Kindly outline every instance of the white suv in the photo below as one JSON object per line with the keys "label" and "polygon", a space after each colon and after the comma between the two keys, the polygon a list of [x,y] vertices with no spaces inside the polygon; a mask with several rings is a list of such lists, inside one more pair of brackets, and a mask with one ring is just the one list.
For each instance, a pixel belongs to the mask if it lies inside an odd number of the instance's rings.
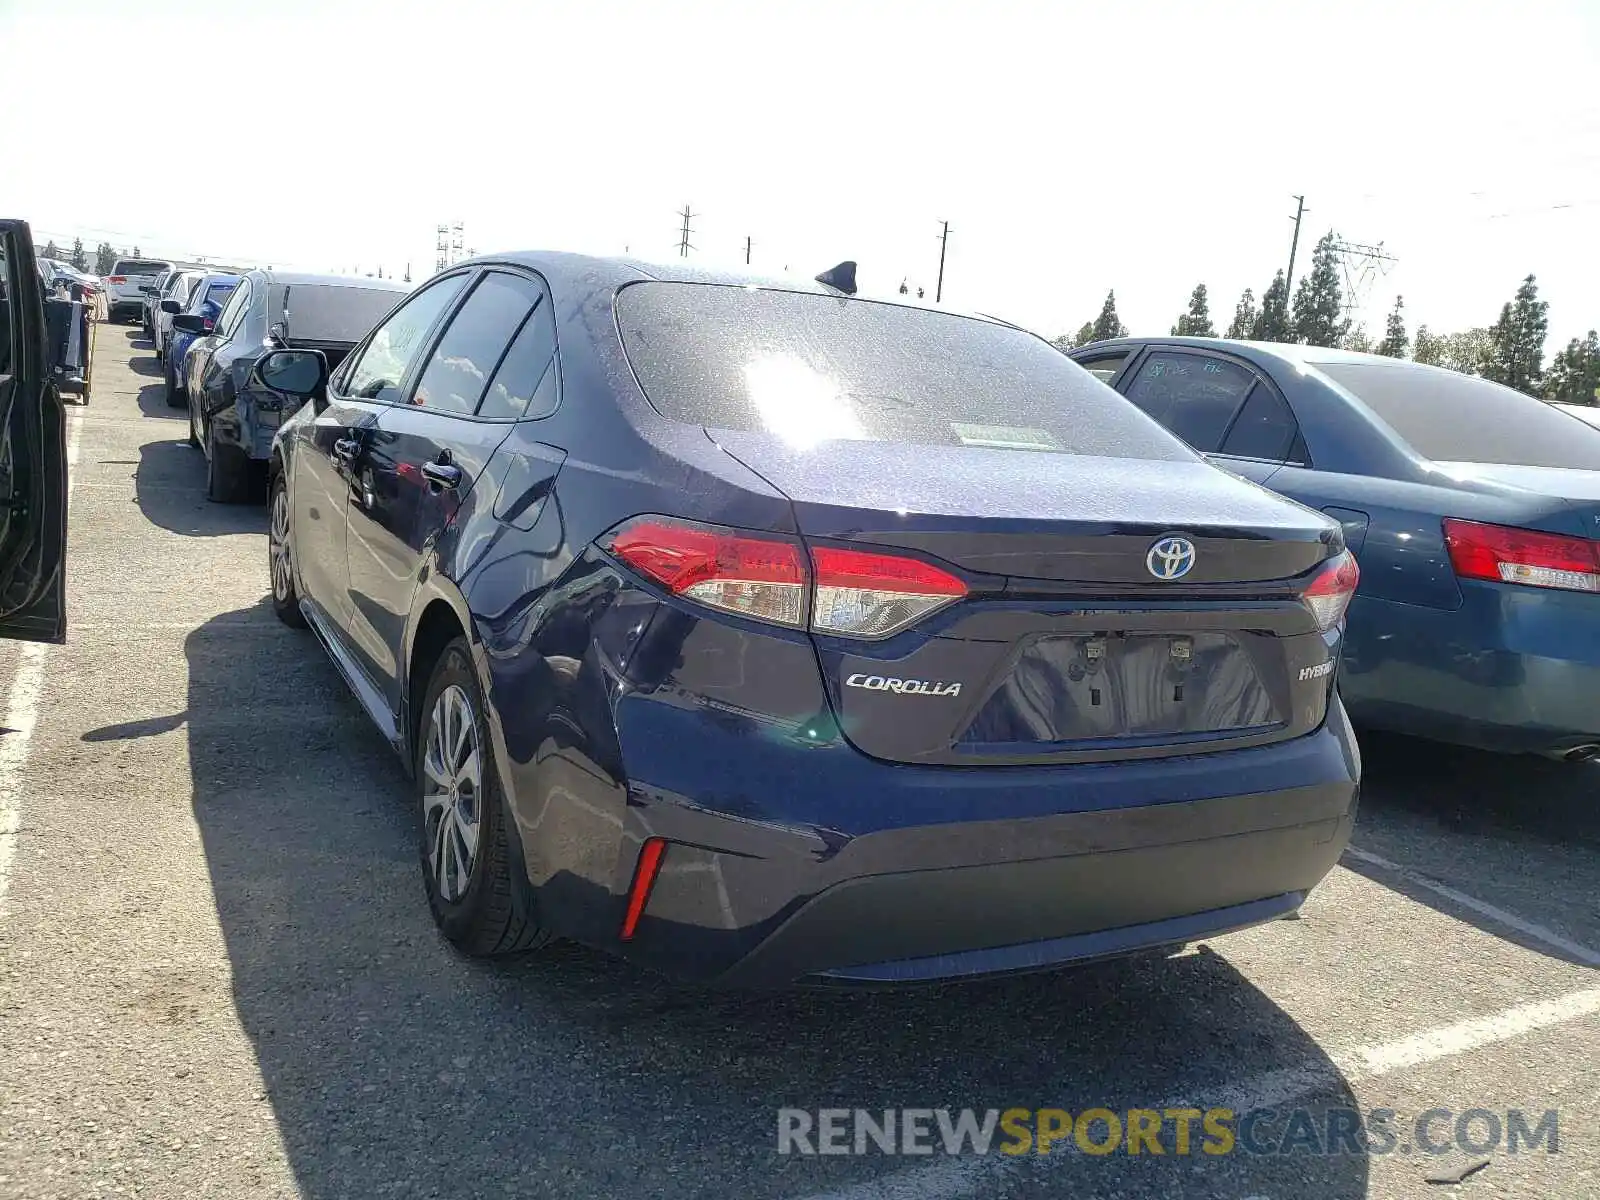
{"label": "white suv", "polygon": [[135,315],[141,312],[147,293],[145,289],[153,287],[157,278],[174,266],[170,261],[136,258],[120,258],[115,261],[111,273],[105,277],[107,313],[108,320],[116,321],[127,315]]}

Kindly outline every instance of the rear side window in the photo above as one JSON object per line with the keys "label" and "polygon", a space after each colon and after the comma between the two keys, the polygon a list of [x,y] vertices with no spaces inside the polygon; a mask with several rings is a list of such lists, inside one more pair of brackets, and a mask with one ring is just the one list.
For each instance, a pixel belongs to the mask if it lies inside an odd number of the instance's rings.
{"label": "rear side window", "polygon": [[1222,454],[1281,462],[1290,459],[1298,427],[1296,421],[1286,402],[1264,383],[1258,383],[1228,431],[1221,447]]}
{"label": "rear side window", "polygon": [[410,401],[413,405],[462,415],[475,413],[489,381],[519,328],[541,298],[541,288],[522,277],[493,271],[482,278],[453,317],[428,360]]}
{"label": "rear side window", "polygon": [[1147,357],[1127,391],[1127,399],[1199,451],[1212,452],[1220,450],[1223,437],[1257,380],[1254,374],[1237,363],[1209,356],[1170,351],[1155,351]]}
{"label": "rear side window", "polygon": [[542,294],[534,310],[527,316],[495,373],[479,405],[478,415],[499,419],[542,418],[551,414],[559,403],[558,374],[554,364],[555,328],[551,303],[547,294]]}
{"label": "rear side window", "polygon": [[1043,340],[1012,328],[945,313],[865,300],[724,285],[646,282],[622,289],[615,306],[626,353],[651,404],[667,419],[707,426],[767,432],[798,446],[833,439],[995,447],[1181,461],[1190,453],[1111,390]]}
{"label": "rear side window", "polygon": [[1088,359],[1075,360],[1099,380],[1109,384],[1121,370],[1129,355],[1128,350],[1110,355],[1103,355]]}
{"label": "rear side window", "polygon": [[118,259],[115,264],[111,273],[115,275],[148,277],[158,275],[170,269],[171,264],[160,261],[149,261],[133,259]]}
{"label": "rear side window", "polygon": [[219,309],[224,306],[236,289],[238,285],[234,283],[220,283],[210,285],[207,290],[206,301],[218,305]]}
{"label": "rear side window", "polygon": [[1419,453],[1434,460],[1595,470],[1600,461],[1600,431],[1578,422],[1544,402],[1487,380],[1442,369],[1413,365],[1355,363],[1314,363],[1317,369],[1360,399]]}

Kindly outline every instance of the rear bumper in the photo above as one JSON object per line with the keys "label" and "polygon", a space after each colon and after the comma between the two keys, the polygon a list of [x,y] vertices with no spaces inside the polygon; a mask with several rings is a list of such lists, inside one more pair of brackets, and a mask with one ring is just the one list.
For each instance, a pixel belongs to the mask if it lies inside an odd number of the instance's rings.
{"label": "rear bumper", "polygon": [[1600,596],[1465,581],[1461,608],[1444,610],[1358,598],[1352,610],[1339,684],[1353,719],[1361,725],[1498,751],[1553,753],[1600,739]]}
{"label": "rear bumper", "polygon": [[[850,791],[867,817],[858,833],[755,822],[644,785],[631,788],[625,833],[613,876],[611,919],[618,921],[643,838],[665,837],[668,851],[633,942],[588,936],[640,963],[679,977],[733,987],[928,981],[1023,971],[1173,945],[1270,920],[1292,912],[1336,863],[1352,833],[1358,791],[1359,755],[1337,702],[1325,727],[1310,735],[1268,747],[1158,761],[1007,770],[895,767],[851,752],[856,779]],[[768,786],[807,790],[808,782],[769,774]],[[817,759],[810,785],[829,786]]]}

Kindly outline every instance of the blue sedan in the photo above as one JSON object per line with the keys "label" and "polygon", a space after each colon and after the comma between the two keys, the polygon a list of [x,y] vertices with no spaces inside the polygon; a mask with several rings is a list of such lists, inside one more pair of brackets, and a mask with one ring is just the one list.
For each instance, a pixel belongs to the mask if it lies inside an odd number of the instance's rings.
{"label": "blue sedan", "polygon": [[310,398],[281,423],[271,452],[268,554],[274,611],[312,632],[410,771],[422,884],[443,936],[470,953],[499,955],[569,936],[686,978],[750,985],[951,979],[1168,946],[1292,913],[1339,858],[1353,823],[1360,762],[1333,684],[1356,567],[1337,523],[1221,472],[1033,335],[989,320],[858,298],[844,268],[806,284],[532,252],[459,263],[406,297],[332,369],[319,348],[273,348],[247,367],[260,388]]}
{"label": "blue sedan", "polygon": [[1117,339],[1074,350],[1073,358],[1220,465],[1338,519],[1362,565],[1361,588],[1352,606],[1339,689],[1357,725],[1494,749],[1582,760],[1600,752],[1600,430],[1561,409],[1486,380],[1412,362],[1317,347],[1190,338]]}
{"label": "blue sedan", "polygon": [[233,274],[213,273],[206,275],[195,285],[184,304],[171,297],[162,301],[161,311],[175,317],[190,318],[182,323],[191,327],[182,329],[175,320],[164,358],[165,400],[170,407],[183,407],[188,401],[187,351],[194,341],[211,333],[243,277]]}

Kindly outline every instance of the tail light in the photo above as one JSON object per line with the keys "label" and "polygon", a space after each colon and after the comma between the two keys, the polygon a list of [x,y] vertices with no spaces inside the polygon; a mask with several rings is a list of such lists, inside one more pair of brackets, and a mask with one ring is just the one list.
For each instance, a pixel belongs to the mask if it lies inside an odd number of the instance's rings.
{"label": "tail light", "polygon": [[627,941],[632,940],[652,890],[663,859],[666,843],[662,838],[653,837],[644,840],[628,895],[628,902],[619,934],[620,940]]}
{"label": "tail light", "polygon": [[967,589],[961,579],[921,561],[893,555],[817,546],[810,551],[816,588],[811,623],[817,631],[857,637],[881,637],[897,631],[966,595]]}
{"label": "tail light", "polygon": [[1343,618],[1359,583],[1359,568],[1353,555],[1345,550],[1338,557],[1328,560],[1313,578],[1302,596],[1314,616],[1320,631],[1327,632]]}
{"label": "tail light", "polygon": [[1442,524],[1452,565],[1458,577],[1572,591],[1600,592],[1600,542],[1580,537],[1447,518]]}
{"label": "tail light", "polygon": [[605,544],[612,554],[673,593],[723,611],[794,628],[809,627],[819,633],[877,639],[899,631],[967,594],[966,585],[956,576],[918,560],[891,554],[826,547],[814,547],[808,556],[798,540],[696,524],[663,517],[641,517],[625,523]]}
{"label": "tail light", "polygon": [[203,329],[208,333],[214,330],[214,320],[211,318],[203,318]]}
{"label": "tail light", "polygon": [[122,275],[114,275],[107,277],[107,282],[113,284],[123,284],[127,282],[127,277]]}

